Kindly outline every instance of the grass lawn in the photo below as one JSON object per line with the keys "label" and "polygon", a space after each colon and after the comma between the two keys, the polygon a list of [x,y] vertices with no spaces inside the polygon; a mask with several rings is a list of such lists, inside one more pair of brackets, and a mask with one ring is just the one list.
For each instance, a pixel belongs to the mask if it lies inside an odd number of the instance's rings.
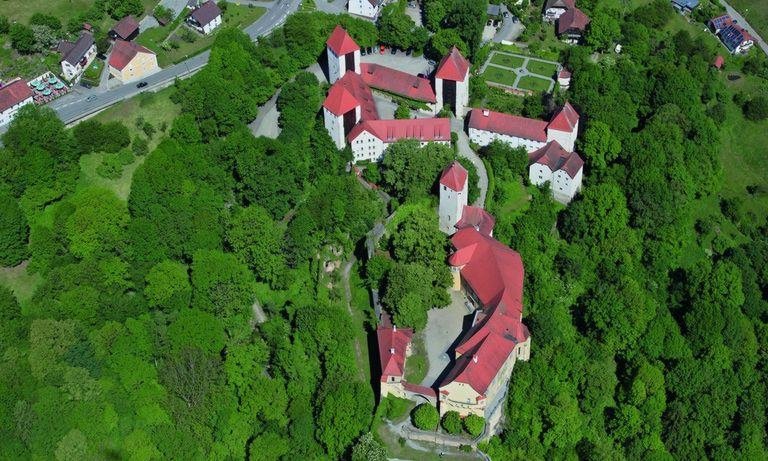
{"label": "grass lawn", "polygon": [[483,73],[483,74],[487,81],[492,82],[498,83],[510,86],[510,87],[514,85],[517,75],[515,72],[496,67],[492,65],[488,65]]}
{"label": "grass lawn", "polygon": [[15,267],[6,267],[0,268],[0,285],[4,286],[13,292],[20,304],[24,305],[28,301],[30,300],[36,289],[43,281],[43,277],[38,274],[29,274],[27,271],[27,262],[25,261]]}
{"label": "grass lawn", "polygon": [[132,175],[141,163],[143,163],[145,156],[137,156],[135,161],[131,164],[124,167],[122,177],[115,179],[109,179],[101,177],[97,173],[97,169],[104,158],[105,154],[100,152],[81,156],[80,161],[81,170],[78,187],[85,188],[94,186],[108,189],[113,191],[121,200],[127,201],[131,187]]}
{"label": "grass lawn", "polygon": [[528,75],[521,78],[518,84],[518,86],[520,89],[544,92],[549,90],[552,81],[533,76]]}
{"label": "grass lawn", "polygon": [[[8,17],[11,22],[17,21],[22,23],[27,24],[33,14],[38,12],[48,14],[57,17],[62,23],[66,27],[69,21],[73,20],[76,16],[90,8],[97,0],[13,0],[13,1],[2,1],[2,15]],[[141,0],[145,13],[150,12],[158,4],[158,0]],[[111,27],[116,21],[105,14],[104,18],[100,24],[94,24],[94,26]],[[141,15],[137,19],[141,20]]]}
{"label": "grass lawn", "polygon": [[524,59],[518,56],[514,56],[500,53],[496,53],[492,55],[490,62],[496,64],[507,67],[514,68],[518,68],[523,66]]}
{"label": "grass lawn", "polygon": [[531,73],[550,77],[554,76],[558,66],[554,63],[533,60],[529,60],[527,66],[527,70]]}
{"label": "grass lawn", "polygon": [[493,213],[500,216],[514,216],[521,213],[527,209],[529,202],[528,200],[529,192],[523,184],[521,177],[514,181],[505,180],[495,177],[495,186],[493,202]]}
{"label": "grass lawn", "polygon": [[425,351],[423,334],[416,334],[412,341],[412,355],[407,358],[404,377],[407,382],[414,384],[421,384],[425,377],[428,370],[428,362]]}

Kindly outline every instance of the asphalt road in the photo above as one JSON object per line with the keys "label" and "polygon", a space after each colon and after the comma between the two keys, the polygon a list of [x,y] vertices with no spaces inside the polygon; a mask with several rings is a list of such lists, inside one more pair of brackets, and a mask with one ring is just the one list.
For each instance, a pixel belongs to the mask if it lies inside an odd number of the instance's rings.
{"label": "asphalt road", "polygon": [[[49,107],[53,108],[65,123],[71,123],[123,100],[130,98],[142,92],[160,89],[173,83],[176,78],[183,78],[195,72],[207,64],[210,54],[208,50],[180,63],[164,69],[144,79],[147,84],[144,88],[137,88],[135,84],[129,84],[101,92],[78,87],[70,94],[52,102]],[[300,4],[300,0],[280,0],[258,20],[243,30],[254,40],[261,36],[269,34],[276,28],[283,24],[288,15],[297,10]]]}

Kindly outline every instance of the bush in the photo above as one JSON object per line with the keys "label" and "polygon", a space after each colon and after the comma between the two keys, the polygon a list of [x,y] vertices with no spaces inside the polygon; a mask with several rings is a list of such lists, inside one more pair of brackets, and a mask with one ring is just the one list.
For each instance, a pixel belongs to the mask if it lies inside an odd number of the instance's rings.
{"label": "bush", "polygon": [[131,146],[132,151],[134,155],[141,156],[148,154],[148,141],[140,136],[136,135],[133,139]]}
{"label": "bush", "polygon": [[768,118],[768,97],[760,95],[747,101],[742,108],[744,115],[748,120],[759,121]]}
{"label": "bush", "polygon": [[436,408],[428,403],[424,403],[416,407],[411,414],[414,426],[423,430],[435,430],[440,420],[439,414]]}
{"label": "bush", "polygon": [[34,32],[31,28],[18,23],[11,25],[9,34],[11,41],[12,47],[20,53],[25,54],[30,54],[35,52],[37,47],[36,44],[37,44]]}
{"label": "bush", "polygon": [[462,432],[462,422],[459,413],[455,411],[449,411],[443,416],[442,421],[442,426],[449,434],[456,435]]}
{"label": "bush", "polygon": [[463,422],[464,428],[468,433],[474,437],[479,436],[482,432],[484,428],[485,424],[485,420],[481,417],[473,414],[471,414],[464,418]]}
{"label": "bush", "polygon": [[62,27],[61,21],[54,16],[41,13],[38,12],[33,14],[29,22],[30,25],[39,25],[46,26],[53,30],[60,30]]}
{"label": "bush", "polygon": [[142,130],[149,139],[152,139],[153,135],[157,132],[155,128],[152,124],[148,122],[144,122],[142,127]]}
{"label": "bush", "polygon": [[197,40],[197,36],[192,30],[188,28],[184,28],[180,33],[180,38],[184,41],[188,43],[193,43]]}
{"label": "bush", "polygon": [[0,195],[0,265],[5,266],[14,266],[21,262],[27,255],[27,244],[28,228],[27,221],[22,212],[16,200],[10,193],[2,192]]}
{"label": "bush", "polygon": [[9,32],[10,28],[10,23],[7,17],[3,16],[0,16],[0,34],[6,34]]}
{"label": "bush", "polygon": [[96,171],[99,176],[106,179],[117,179],[122,175],[123,165],[120,160],[118,154],[106,154],[103,158],[101,164],[97,167]]}
{"label": "bush", "polygon": [[117,158],[121,165],[125,166],[134,163],[135,158],[131,150],[125,148],[120,150],[117,154]]}
{"label": "bush", "polygon": [[381,176],[378,164],[373,162],[365,166],[364,170],[362,175],[365,180],[372,183],[377,184],[381,181]]}
{"label": "bush", "polygon": [[408,119],[411,117],[411,113],[410,108],[405,102],[401,102],[397,107],[394,113],[395,119]]}

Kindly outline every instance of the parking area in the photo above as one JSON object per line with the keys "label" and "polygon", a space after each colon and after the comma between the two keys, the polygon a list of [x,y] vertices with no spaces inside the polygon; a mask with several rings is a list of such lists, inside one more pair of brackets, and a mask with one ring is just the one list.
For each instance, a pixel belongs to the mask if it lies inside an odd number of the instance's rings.
{"label": "parking area", "polygon": [[424,332],[424,341],[428,362],[428,370],[426,376],[420,385],[432,386],[450,363],[448,351],[451,346],[461,334],[465,316],[470,315],[470,311],[466,305],[466,298],[463,293],[451,290],[451,304],[445,307],[428,311],[428,322]]}

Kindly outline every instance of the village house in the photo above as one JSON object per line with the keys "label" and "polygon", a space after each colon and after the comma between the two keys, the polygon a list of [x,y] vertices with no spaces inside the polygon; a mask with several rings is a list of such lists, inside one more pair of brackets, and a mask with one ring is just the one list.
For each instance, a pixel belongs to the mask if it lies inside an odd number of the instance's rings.
{"label": "village house", "polygon": [[110,74],[122,82],[126,83],[141,79],[159,70],[156,56],[154,52],[138,44],[118,39],[116,40],[108,61],[109,69]]}
{"label": "village house", "polygon": [[539,186],[549,182],[553,198],[560,203],[567,204],[572,200],[576,193],[581,191],[582,186],[583,168],[584,162],[578,154],[564,150],[557,141],[552,141],[530,154],[529,179],[532,184]]}
{"label": "village house", "polygon": [[559,86],[563,89],[568,89],[570,85],[572,74],[570,71],[563,67],[557,75],[557,81]]}
{"label": "village house", "polygon": [[699,0],[671,0],[672,6],[681,14],[690,14],[699,4]]}
{"label": "village house", "polygon": [[93,36],[90,32],[82,31],[77,41],[73,43],[65,40],[60,41],[57,50],[63,56],[60,62],[64,78],[70,81],[77,79],[96,57],[97,51]]}
{"label": "village house", "polygon": [[348,5],[348,10],[349,14],[360,16],[370,19],[374,19],[377,18],[384,3],[384,0],[349,0]]}
{"label": "village house", "polygon": [[136,38],[140,32],[139,23],[132,15],[128,15],[120,20],[109,32],[108,35],[114,40],[119,40],[130,41]]}
{"label": "village house", "polygon": [[563,14],[568,10],[575,7],[575,0],[547,0],[544,9],[543,15],[543,19],[548,22],[555,22]]}
{"label": "village house", "polygon": [[189,17],[186,19],[188,24],[199,32],[207,35],[222,24],[222,12],[216,3],[212,0],[208,0],[193,10]]}
{"label": "village house", "polygon": [[754,44],[754,38],[728,14],[711,19],[708,23],[709,28],[718,36],[725,47],[733,54],[746,53]]}
{"label": "village house", "polygon": [[33,93],[27,82],[18,77],[0,86],[0,126],[10,123],[16,115],[20,108],[28,104],[33,104]]}
{"label": "village house", "polygon": [[446,78],[436,78],[440,83],[435,86],[447,92],[436,93],[429,80],[381,65],[360,63],[360,48],[344,29],[337,25],[326,42],[326,51],[329,79],[332,84],[323,103],[324,125],[338,149],[343,149],[349,142],[355,162],[366,161],[381,161],[388,145],[399,140],[412,139],[419,140],[422,145],[432,142],[450,145],[450,120],[446,118],[424,118],[397,120],[381,120],[377,111],[371,88],[380,90],[427,104],[433,112],[439,111],[442,104],[441,97],[445,96],[449,103],[462,110],[468,101],[468,75],[469,65],[455,48],[439,65],[436,73]]}
{"label": "village house", "polygon": [[587,15],[577,8],[574,7],[569,9],[557,19],[557,34],[560,39],[571,44],[576,44],[580,42],[591,19]]}

